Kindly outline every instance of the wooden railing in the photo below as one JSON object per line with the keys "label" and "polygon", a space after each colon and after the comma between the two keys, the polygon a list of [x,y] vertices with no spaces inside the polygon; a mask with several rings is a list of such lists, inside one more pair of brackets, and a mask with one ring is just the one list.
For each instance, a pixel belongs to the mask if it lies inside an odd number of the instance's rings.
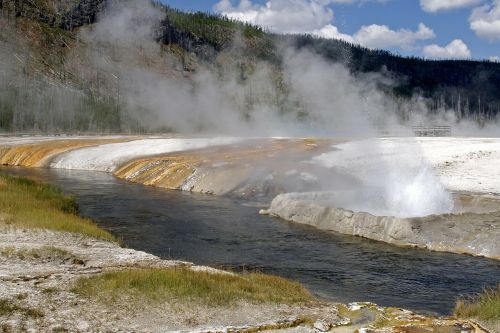
{"label": "wooden railing", "polygon": [[452,131],[451,126],[413,126],[412,129],[415,136],[422,137],[448,137],[452,135]]}

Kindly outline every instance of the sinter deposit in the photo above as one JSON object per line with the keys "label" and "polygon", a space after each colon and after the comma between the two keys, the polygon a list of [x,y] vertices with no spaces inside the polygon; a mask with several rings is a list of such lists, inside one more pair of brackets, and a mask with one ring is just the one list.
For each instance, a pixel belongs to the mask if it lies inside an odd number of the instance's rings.
{"label": "sinter deposit", "polygon": [[[479,197],[473,198],[469,195],[457,198],[462,208],[462,212],[439,215],[431,215],[423,217],[400,218],[391,216],[378,216],[360,211],[356,212],[330,205],[340,193],[291,193],[277,196],[272,202],[270,209],[261,211],[262,214],[270,214],[296,223],[307,224],[325,230],[363,237],[400,246],[413,246],[438,251],[461,253],[500,259],[500,226],[498,222],[500,218],[500,211],[495,210],[494,206],[500,207],[500,200],[492,197],[483,199]],[[486,201],[484,205],[478,204],[481,200]]]}

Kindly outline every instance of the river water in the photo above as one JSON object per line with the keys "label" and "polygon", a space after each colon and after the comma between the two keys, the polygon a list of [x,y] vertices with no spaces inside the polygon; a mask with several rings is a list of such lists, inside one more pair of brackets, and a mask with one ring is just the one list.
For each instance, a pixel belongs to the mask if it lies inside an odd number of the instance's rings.
{"label": "river water", "polygon": [[258,215],[258,207],[240,199],[186,193],[143,186],[119,180],[106,173],[96,172],[47,169],[1,169],[6,172],[27,176],[57,185],[67,193],[75,196],[82,215],[92,218],[102,227],[109,230],[122,239],[127,246],[169,259],[178,259],[219,267],[256,270],[289,278],[299,281],[320,297],[340,302],[369,301],[385,306],[396,306],[417,310],[442,314],[449,314],[458,295],[469,295],[500,282],[500,261],[457,255],[431,252],[423,250],[399,248],[372,241],[319,231],[313,228]]}

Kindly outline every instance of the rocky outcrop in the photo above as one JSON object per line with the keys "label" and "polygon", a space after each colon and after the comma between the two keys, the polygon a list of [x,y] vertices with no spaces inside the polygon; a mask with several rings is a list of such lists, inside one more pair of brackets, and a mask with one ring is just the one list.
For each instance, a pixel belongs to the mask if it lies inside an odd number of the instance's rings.
{"label": "rocky outcrop", "polygon": [[355,212],[340,208],[328,206],[328,193],[292,193],[277,196],[272,202],[269,210],[261,211],[261,213],[279,217],[289,221],[310,225],[320,229],[367,238],[400,246],[407,246],[423,248],[435,251],[451,252],[500,259],[500,211],[481,213],[472,212],[430,216],[415,218],[400,218],[388,216],[376,216],[363,212]]}

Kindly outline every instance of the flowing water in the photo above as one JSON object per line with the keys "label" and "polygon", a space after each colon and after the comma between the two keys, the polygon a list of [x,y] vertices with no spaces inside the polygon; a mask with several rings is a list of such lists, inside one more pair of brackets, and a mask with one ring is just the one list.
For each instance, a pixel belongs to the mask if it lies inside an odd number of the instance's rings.
{"label": "flowing water", "polygon": [[3,169],[3,171],[31,177],[60,186],[65,192],[75,196],[82,214],[94,219],[98,224],[122,238],[127,246],[166,258],[186,260],[201,264],[239,269],[255,269],[300,281],[321,298],[337,301],[370,301],[385,306],[397,306],[416,310],[446,314],[450,312],[457,296],[471,294],[500,282],[500,261],[412,249],[399,248],[367,240],[323,232],[309,227],[290,223],[258,214],[258,207],[240,199],[192,194],[143,186],[119,180],[108,174],[99,172],[56,170],[50,169]]}

